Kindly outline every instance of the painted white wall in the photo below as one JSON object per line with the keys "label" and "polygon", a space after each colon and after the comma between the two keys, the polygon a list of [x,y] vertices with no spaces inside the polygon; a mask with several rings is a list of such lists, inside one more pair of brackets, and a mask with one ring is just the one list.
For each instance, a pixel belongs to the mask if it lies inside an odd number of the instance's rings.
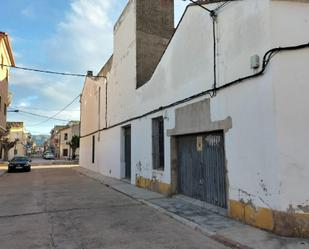
{"label": "painted white wall", "polygon": [[127,119],[135,114],[135,108],[136,106],[134,97],[136,93],[135,89],[136,87],[136,15],[135,0],[130,0],[126,8],[122,14],[114,28],[114,49],[112,69],[108,77],[108,96],[110,96],[108,104],[108,124],[111,125]]}
{"label": "painted white wall", "polygon": [[[226,133],[225,144],[229,186],[229,199],[238,200],[252,200],[254,205],[280,210],[287,210],[290,205],[296,206],[309,199],[305,192],[309,171],[304,164],[309,160],[306,152],[308,137],[307,129],[309,118],[306,108],[308,104],[306,79],[309,78],[306,68],[309,62],[308,50],[278,54],[273,60],[264,76],[244,82],[219,92],[216,98],[211,99],[211,117],[213,121],[222,120],[230,116],[234,127]],[[211,88],[213,84],[213,57],[212,24],[208,13],[196,6],[189,8],[150,81],[139,89],[135,89],[136,76],[135,41],[135,17],[134,1],[131,1],[115,28],[114,55],[112,69],[108,76],[108,122],[109,126]],[[257,54],[262,58],[265,52],[273,47],[297,45],[309,41],[308,26],[309,4],[292,1],[251,0],[253,1],[236,1],[228,5],[220,13],[218,19],[218,84],[221,85],[233,80],[255,73],[250,67],[250,56]],[[170,158],[170,138],[165,135],[165,172],[152,171],[152,131],[151,126],[152,118],[163,115],[166,130],[175,128],[175,109],[188,104],[186,103],[131,122],[132,136],[132,184],[138,175],[151,179],[155,177],[168,185],[171,181]],[[106,175],[120,178],[124,176],[123,153],[122,143],[123,141],[121,125],[101,133],[96,152],[96,163],[91,165],[91,136],[81,140],[81,165]],[[87,79],[82,99],[82,135],[97,130],[96,99],[97,86],[89,84]],[[105,122],[102,114],[101,125]],[[200,101],[202,97],[191,102]]]}
{"label": "painted white wall", "polygon": [[[98,94],[99,92],[99,87],[103,87],[105,81],[101,78],[95,79],[87,77],[85,82],[83,91],[81,99],[81,135],[89,134],[90,133],[101,128],[99,125],[99,117],[98,113],[99,107],[98,108],[99,98]],[[99,172],[98,166],[96,164],[92,164],[92,136],[80,139],[80,159],[79,157],[80,164],[87,168],[97,172]],[[97,145],[98,138],[98,134],[94,134],[96,143]]]}
{"label": "painted white wall", "polygon": [[[308,100],[309,83],[308,85],[309,73],[308,69],[309,57],[309,49],[283,53],[275,57],[272,65],[273,79],[274,103],[274,107],[276,146],[276,163],[278,167],[278,176],[280,180],[278,190],[282,209],[286,210],[290,208],[296,209],[297,212],[304,212],[298,206],[305,206],[309,205],[309,198],[308,187],[309,171],[308,164],[309,158],[308,147],[309,135],[308,131],[309,123]],[[283,46],[296,45],[304,43],[309,43],[309,4],[304,2],[289,3],[284,1],[272,1],[272,38],[273,46]]]}

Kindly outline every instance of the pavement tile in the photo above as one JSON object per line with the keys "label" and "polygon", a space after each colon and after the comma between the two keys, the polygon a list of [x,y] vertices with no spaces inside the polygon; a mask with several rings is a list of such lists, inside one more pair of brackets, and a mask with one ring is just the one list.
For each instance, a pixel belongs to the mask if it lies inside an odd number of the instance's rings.
{"label": "pavement tile", "polygon": [[198,201],[192,200],[188,197],[178,196],[171,198],[164,197],[164,196],[145,189],[141,189],[128,183],[92,172],[86,169],[80,167],[75,169],[90,177],[98,178],[105,183],[107,182],[113,188],[120,192],[139,200],[148,205],[167,214],[182,223],[186,224],[192,228],[200,230],[211,237],[222,243],[234,248],[247,249],[247,248],[266,249],[309,249],[309,240],[295,238],[288,238],[277,236],[273,234],[241,223],[226,216],[226,212],[222,210],[217,210],[216,208],[209,205],[205,205]]}

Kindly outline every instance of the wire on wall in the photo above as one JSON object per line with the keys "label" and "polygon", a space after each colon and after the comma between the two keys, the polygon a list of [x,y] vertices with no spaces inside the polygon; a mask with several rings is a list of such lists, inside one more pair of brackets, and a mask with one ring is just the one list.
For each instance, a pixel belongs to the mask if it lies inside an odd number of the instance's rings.
{"label": "wire on wall", "polygon": [[[248,80],[260,77],[264,74],[272,58],[277,54],[284,51],[293,51],[303,49],[309,49],[309,42],[304,44],[294,46],[273,48],[267,51],[264,56],[263,59],[262,69],[258,73],[240,78],[220,86],[215,89],[218,91],[220,91],[224,89],[238,84]],[[162,106],[158,108],[138,116],[129,119],[99,130],[89,133],[85,135],[81,135],[81,138],[89,137],[99,132],[113,128],[119,126],[124,125],[135,120],[142,118],[147,116],[164,110],[173,107],[190,101],[206,95],[212,96],[213,88],[208,90],[204,91],[189,97],[170,104],[165,106]]]}
{"label": "wire on wall", "polygon": [[212,32],[213,38],[213,81],[214,79],[213,86],[213,90],[211,94],[210,95],[211,97],[215,97],[216,96],[217,86],[217,33],[216,29],[217,23],[217,19],[218,11],[224,7],[228,4],[232,2],[232,0],[228,1],[225,2],[213,10],[209,9],[197,1],[189,0],[191,3],[200,7],[208,12],[212,20],[212,26],[213,34]]}

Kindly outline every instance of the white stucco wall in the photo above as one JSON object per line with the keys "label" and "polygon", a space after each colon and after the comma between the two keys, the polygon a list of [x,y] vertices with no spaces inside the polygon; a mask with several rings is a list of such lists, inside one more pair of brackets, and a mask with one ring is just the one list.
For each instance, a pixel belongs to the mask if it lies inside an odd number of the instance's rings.
{"label": "white stucco wall", "polygon": [[[304,191],[308,186],[307,182],[309,171],[304,165],[308,160],[307,148],[309,115],[305,108],[308,104],[306,79],[309,78],[306,68],[309,62],[308,50],[294,51],[276,55],[264,75],[218,92],[217,97],[211,99],[211,121],[223,120],[231,116],[233,127],[225,134],[225,145],[228,175],[229,199],[236,200],[250,200],[257,206],[286,211],[290,205],[297,206],[309,199],[309,195]],[[135,78],[135,12],[134,5],[129,5],[115,29],[114,56],[111,71],[108,75],[108,124],[109,126],[209,89],[213,86],[213,58],[212,23],[208,13],[196,6],[189,8],[150,81],[142,87],[136,90]],[[235,1],[223,9],[218,16],[218,86],[234,80],[255,73],[250,67],[250,56],[257,54],[262,58],[265,52],[273,47],[284,46],[291,46],[309,42],[308,23],[309,4],[294,1],[251,0],[253,1]],[[159,181],[171,184],[170,136],[165,135],[165,172],[152,171],[152,138],[151,119],[160,115],[164,116],[165,131],[175,127],[175,109],[190,103],[189,102],[130,122],[132,131],[132,183],[134,184],[136,175],[151,179],[155,176]],[[122,146],[123,138],[121,127],[127,124],[123,124],[114,128],[101,132],[96,151],[96,163],[91,165],[91,136],[81,140],[81,165],[104,174],[119,178],[124,177],[123,150]],[[97,130],[96,99],[97,86],[86,80],[82,101],[82,135]],[[101,124],[105,123],[105,114],[101,113]],[[202,97],[191,101],[191,103],[206,98]]]}
{"label": "white stucco wall", "polygon": [[[276,163],[278,167],[277,175],[280,180],[278,188],[278,194],[280,197],[280,204],[283,209],[296,209],[296,212],[304,213],[303,207],[309,206],[309,194],[307,190],[309,186],[308,180],[309,176],[308,164],[309,160],[308,146],[309,136],[308,130],[309,124],[309,114],[308,109],[309,99],[307,94],[309,90],[309,86],[308,82],[309,76],[308,66],[309,60],[309,49],[304,50],[283,53],[275,58],[272,68],[273,74],[274,106],[276,145]],[[273,42],[275,46],[282,44],[282,46],[295,45],[305,43],[309,43],[309,4],[304,2],[300,2],[292,4],[282,1],[274,1],[272,10],[273,16],[272,20],[273,38]]]}

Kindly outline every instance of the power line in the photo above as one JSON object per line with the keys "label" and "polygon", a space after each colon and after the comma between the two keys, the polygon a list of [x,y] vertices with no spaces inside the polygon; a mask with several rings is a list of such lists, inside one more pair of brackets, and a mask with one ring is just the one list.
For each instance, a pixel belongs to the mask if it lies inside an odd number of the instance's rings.
{"label": "power line", "polygon": [[[215,90],[220,91],[233,86],[244,82],[244,81],[256,78],[263,76],[269,65],[273,56],[281,52],[287,51],[291,51],[303,49],[309,49],[309,43],[299,45],[286,47],[279,47],[268,50],[264,55],[263,60],[262,69],[258,72],[254,74],[243,77],[224,84],[219,87]],[[140,119],[147,116],[167,109],[181,104],[186,103],[192,100],[208,95],[212,96],[213,89],[209,89],[189,97],[185,98],[164,106],[160,106],[160,107],[147,112],[138,116],[133,117],[128,119],[101,129],[99,129],[84,135],[81,134],[80,139],[91,136],[99,132],[104,131],[120,126],[127,124],[135,120]]]}
{"label": "power line", "polygon": [[[8,112],[15,113],[22,113],[38,117],[45,118],[49,118],[51,117],[48,116],[34,113],[21,110],[17,109],[12,109],[14,110],[8,110]],[[66,122],[71,121],[69,120],[55,118],[50,118],[52,119],[54,120]]]}
{"label": "power line", "polygon": [[[213,13],[214,11],[209,9],[196,1],[190,0],[189,1],[194,4],[199,6],[210,13]],[[187,0],[182,0],[185,1]]]}
{"label": "power line", "polygon": [[230,0],[226,2],[225,2],[216,8],[215,11],[217,11],[224,7],[228,4],[232,2],[234,0]]}
{"label": "power line", "polygon": [[40,125],[53,119],[65,110],[70,106],[78,99],[80,98],[80,94],[77,96],[67,105],[55,114],[47,118],[47,119],[40,122],[31,126],[32,127]]}
{"label": "power line", "polygon": [[[59,110],[52,109],[48,109],[44,108],[44,110],[42,107],[38,108],[32,107],[16,106],[10,106],[11,110],[15,110],[16,109],[22,111],[46,111],[55,112]],[[72,109],[70,111],[74,112],[78,112],[81,110],[79,109]]]}
{"label": "power line", "polygon": [[79,77],[83,77],[102,78],[106,78],[106,76],[102,76],[102,75],[95,76],[84,74],[69,73],[61,72],[46,70],[32,68],[24,67],[15,66],[3,64],[0,64],[0,65],[5,67],[12,68],[20,70],[36,72],[41,73],[50,74],[59,75],[68,76]]}

